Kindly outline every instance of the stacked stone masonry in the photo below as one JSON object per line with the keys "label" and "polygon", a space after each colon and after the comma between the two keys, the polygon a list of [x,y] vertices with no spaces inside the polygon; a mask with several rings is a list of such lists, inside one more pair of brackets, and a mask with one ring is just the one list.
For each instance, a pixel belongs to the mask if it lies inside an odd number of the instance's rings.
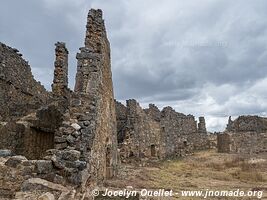
{"label": "stacked stone masonry", "polygon": [[[88,14],[84,47],[80,47],[80,52],[76,54],[77,62],[77,69],[75,86],[73,91],[68,88],[68,51],[64,42],[57,42],[55,50],[54,77],[51,92],[46,91],[44,87],[34,79],[29,65],[16,50],[0,43],[0,144],[0,155],[6,158],[5,167],[9,169],[15,169],[22,170],[21,177],[21,189],[26,190],[37,182],[44,182],[45,185],[53,183],[58,184],[65,190],[63,186],[73,186],[80,190],[100,184],[106,179],[116,176],[119,162],[118,151],[122,162],[132,160],[162,159],[190,154],[195,150],[210,148],[210,142],[206,130],[205,119],[201,116],[198,126],[194,116],[179,113],[170,107],[165,107],[161,112],[153,103],[146,109],[142,109],[138,102],[133,99],[127,100],[126,106],[114,100],[110,54],[110,47],[101,10],[91,9]],[[5,191],[7,195],[13,195],[19,188],[9,190],[4,180],[0,186],[0,191]],[[57,189],[54,194],[59,197]]]}
{"label": "stacked stone masonry", "polygon": [[[77,69],[75,89],[71,91],[68,87],[68,51],[64,43],[60,42],[56,43],[54,80],[52,86],[52,93],[48,92],[33,78],[28,63],[22,59],[18,51],[3,44],[0,45],[0,72],[1,76],[0,83],[1,104],[0,119],[0,149],[10,149],[10,156],[5,165],[14,168],[22,168],[27,165],[28,172],[23,177],[41,178],[51,182],[83,188],[97,184],[108,178],[116,176],[118,159],[116,112],[113,90],[110,55],[110,46],[107,36],[101,10],[91,9],[88,14],[85,44],[77,55]],[[19,157],[15,154],[24,156]]]}
{"label": "stacked stone masonry", "polygon": [[41,84],[34,79],[28,62],[24,60],[18,50],[13,48],[9,47],[2,43],[0,43],[0,109],[0,121],[6,121],[15,120],[36,110],[49,101],[51,95],[45,89]]}
{"label": "stacked stone masonry", "polygon": [[[126,100],[126,107],[121,103],[116,101],[117,124],[118,136],[118,140],[120,149],[120,153],[122,162],[127,162],[133,160],[152,159],[154,158],[161,159],[184,156],[191,153],[196,150],[211,148],[210,141],[207,134],[203,134],[204,130],[206,130],[205,123],[201,126],[200,133],[197,127],[197,123],[193,115],[186,115],[177,112],[170,107],[165,107],[161,112],[154,104],[150,104],[148,109],[142,109],[138,102],[134,99]],[[201,123],[203,123],[203,117],[202,119]]]}
{"label": "stacked stone masonry", "polygon": [[256,153],[267,152],[267,119],[262,117],[256,116],[239,116],[236,120],[232,121],[231,117],[229,117],[228,124],[226,129],[224,133],[219,134],[217,138],[218,152],[225,153],[234,153],[251,154]]}
{"label": "stacked stone masonry", "polygon": [[55,64],[54,77],[52,88],[53,94],[59,96],[66,96],[66,94],[68,91],[68,51],[66,47],[65,48],[65,43],[61,43],[59,42],[55,44],[56,46],[55,52],[56,56]]}
{"label": "stacked stone masonry", "polygon": [[204,117],[199,117],[198,130],[199,133],[207,133],[205,119]]}

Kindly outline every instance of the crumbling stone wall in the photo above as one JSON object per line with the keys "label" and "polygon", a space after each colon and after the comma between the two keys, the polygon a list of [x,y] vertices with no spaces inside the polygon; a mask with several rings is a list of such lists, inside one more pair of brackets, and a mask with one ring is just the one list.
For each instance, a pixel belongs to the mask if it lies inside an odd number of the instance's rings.
{"label": "crumbling stone wall", "polygon": [[239,116],[236,120],[232,121],[231,117],[229,117],[228,124],[225,132],[218,135],[217,140],[218,148],[218,152],[225,153],[250,153],[248,154],[263,152],[267,152],[267,119],[262,117],[256,116]]}
{"label": "crumbling stone wall", "polygon": [[[94,138],[91,149],[90,162],[90,173],[92,178],[90,181],[94,179],[98,182],[116,175],[117,165],[117,130],[115,108],[113,88],[110,55],[110,45],[107,36],[101,10],[89,10],[85,43],[85,48],[81,48],[81,53],[77,54],[78,62],[78,67],[76,79],[75,92],[88,94],[95,97],[92,103],[94,106],[93,110],[94,115],[92,122],[95,126],[93,130]],[[82,77],[79,76],[81,73]]]}
{"label": "crumbling stone wall", "polygon": [[230,116],[229,118],[227,127],[227,131],[238,132],[243,132],[254,131],[259,133],[260,132],[267,132],[267,118],[265,118],[257,116],[239,116],[236,120],[232,121]]}
{"label": "crumbling stone wall", "polygon": [[230,153],[231,151],[230,145],[231,143],[231,135],[228,133],[221,133],[217,135],[217,142],[218,140],[217,144],[218,152],[221,153]]}
{"label": "crumbling stone wall", "polygon": [[190,138],[192,134],[197,134],[197,123],[195,120],[194,116],[190,115],[187,116],[181,113],[176,112],[175,110],[170,107],[164,107],[161,113],[161,124],[163,135],[165,135],[163,142],[165,147],[165,157],[182,156],[186,154],[191,153],[193,150],[192,141],[188,140],[190,135]]}
{"label": "crumbling stone wall", "polygon": [[198,130],[199,133],[207,133],[205,119],[204,117],[199,117]]}
{"label": "crumbling stone wall", "polygon": [[55,63],[54,78],[52,86],[52,91],[54,95],[59,96],[66,96],[66,94],[68,91],[68,51],[66,47],[65,48],[65,43],[62,43],[58,42],[54,45],[56,46],[55,52],[56,56]]}
{"label": "crumbling stone wall", "polygon": [[0,145],[0,149],[8,149],[12,151],[12,153],[19,155],[23,155],[30,159],[41,159],[45,155],[47,150],[54,148],[54,134],[56,129],[60,126],[61,122],[61,113],[54,106],[50,106],[45,108],[39,109],[37,112],[27,116],[15,122],[14,121],[6,123],[6,124],[0,127],[0,134],[1,138]]}
{"label": "crumbling stone wall", "polygon": [[0,121],[9,121],[21,117],[30,113],[44,105],[48,102],[50,95],[40,83],[35,80],[31,72],[28,62],[24,60],[18,50],[13,48],[9,47],[2,43],[0,43],[0,109]]}
{"label": "crumbling stone wall", "polygon": [[54,78],[52,86],[53,102],[53,104],[57,106],[62,112],[65,112],[68,108],[70,101],[71,92],[72,92],[68,87],[68,55],[69,53],[64,42],[58,42],[54,45],[56,46],[55,51],[55,59],[54,66],[55,64],[54,74]]}
{"label": "crumbling stone wall", "polygon": [[267,152],[267,133],[248,132],[238,133],[231,132],[227,133],[223,133],[219,135],[218,136],[218,152],[223,153],[234,153],[249,154]]}
{"label": "crumbling stone wall", "polygon": [[0,125],[0,134],[1,138],[0,143],[0,149],[8,149],[15,153],[18,153],[23,152],[23,143],[21,142],[23,138],[23,134],[25,131],[25,126],[21,124],[17,124],[14,122],[9,122],[7,123],[2,123],[2,125]]}
{"label": "crumbling stone wall", "polygon": [[[69,108],[64,115],[63,124],[56,133],[55,142],[55,149],[62,151],[72,149],[80,153],[79,160],[85,163],[85,167],[77,170],[77,168],[71,168],[65,165],[64,168],[71,171],[70,181],[76,184],[82,185],[89,184],[94,184],[116,175],[117,165],[117,131],[113,87],[111,70],[110,53],[110,46],[107,37],[101,10],[95,10],[91,9],[88,14],[87,26],[85,43],[85,47],[80,48],[80,52],[76,56],[78,61],[75,88],[74,93],[71,93]],[[60,160],[60,155],[58,159]]]}
{"label": "crumbling stone wall", "polygon": [[[117,130],[110,58],[110,45],[107,37],[101,10],[97,10],[91,9],[88,14],[85,44],[77,55],[78,62],[75,89],[74,93],[68,89],[68,51],[64,43],[56,43],[56,53],[54,79],[52,86],[52,96],[45,91],[39,93],[39,87],[32,79],[29,66],[25,64],[25,68],[19,69],[15,68],[16,71],[8,71],[3,75],[14,75],[19,77],[18,82],[21,82],[21,86],[26,85],[25,89],[29,88],[30,93],[32,88],[37,95],[32,97],[36,102],[29,99],[24,99],[14,98],[14,105],[20,102],[35,103],[37,106],[32,110],[28,110],[31,114],[21,118],[11,125],[5,123],[1,123],[0,133],[4,132],[8,129],[7,136],[11,135],[10,139],[0,141],[0,148],[10,148],[14,153],[23,155],[30,159],[40,159],[29,164],[33,168],[40,168],[37,176],[56,183],[65,184],[71,184],[84,187],[88,184],[91,185],[103,182],[104,179],[115,176],[117,171]],[[18,61],[18,59],[13,60],[13,54],[6,64],[11,65]],[[39,109],[39,95],[41,100],[40,105],[44,107],[49,96],[49,106]],[[2,92],[4,98],[0,98],[3,103],[8,102],[6,98],[8,94]],[[36,177],[33,171],[33,174],[29,173],[29,176]],[[15,55],[12,49],[6,49]],[[4,55],[4,60],[10,57]],[[25,72],[25,77],[19,76]],[[29,113],[20,113],[21,116]],[[0,85],[5,87],[7,83]],[[32,107],[24,106],[27,109]],[[11,81],[11,85],[16,81]],[[5,116],[9,116],[4,112]],[[5,137],[4,133],[1,136]]]}
{"label": "crumbling stone wall", "polygon": [[198,129],[197,124],[193,115],[186,115],[177,112],[170,107],[165,107],[161,112],[154,104],[150,104],[148,109],[142,109],[137,101],[133,99],[126,101],[126,106],[116,101],[116,110],[117,116],[120,153],[122,160],[126,162],[132,158],[142,159],[147,158],[157,158],[162,159],[170,157],[177,157],[189,154],[196,150],[211,148],[211,144],[207,134],[203,132],[206,131],[205,121],[202,117],[200,122],[201,126],[199,131]]}
{"label": "crumbling stone wall", "polygon": [[122,143],[125,137],[126,132],[125,131],[127,123],[127,107],[122,104],[122,103],[115,100],[116,115],[117,127],[117,131],[118,143]]}
{"label": "crumbling stone wall", "polygon": [[126,117],[126,124],[124,124],[121,130],[123,132],[124,139],[120,146],[120,153],[122,161],[125,162],[127,158],[149,158],[153,157],[156,158],[161,157],[160,143],[161,141],[160,128],[160,124],[155,121],[154,119],[149,117],[136,100],[132,99],[126,101],[127,107],[120,109],[124,106],[117,102],[117,111],[127,109],[125,117],[125,113],[117,114],[118,118]]}

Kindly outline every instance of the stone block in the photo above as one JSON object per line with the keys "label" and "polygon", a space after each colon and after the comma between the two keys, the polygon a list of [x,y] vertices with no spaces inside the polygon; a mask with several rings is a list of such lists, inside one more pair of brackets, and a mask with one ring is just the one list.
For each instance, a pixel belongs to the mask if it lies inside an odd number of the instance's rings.
{"label": "stone block", "polygon": [[9,150],[0,150],[0,157],[5,157],[3,158],[7,157],[12,156],[12,152]]}
{"label": "stone block", "polygon": [[24,161],[27,161],[27,158],[23,156],[14,156],[10,158],[5,162],[5,165],[11,167],[15,168]]}
{"label": "stone block", "polygon": [[52,194],[48,192],[44,194],[43,194],[37,198],[39,199],[37,200],[55,200],[55,196]]}
{"label": "stone block", "polygon": [[66,150],[62,152],[62,159],[70,161],[75,161],[79,160],[81,153],[79,151],[73,150]]}
{"label": "stone block", "polygon": [[77,131],[81,129],[81,126],[76,123],[71,124],[71,126]]}
{"label": "stone block", "polygon": [[53,169],[52,161],[46,160],[38,160],[36,163],[36,169],[38,174],[46,174],[52,171]]}

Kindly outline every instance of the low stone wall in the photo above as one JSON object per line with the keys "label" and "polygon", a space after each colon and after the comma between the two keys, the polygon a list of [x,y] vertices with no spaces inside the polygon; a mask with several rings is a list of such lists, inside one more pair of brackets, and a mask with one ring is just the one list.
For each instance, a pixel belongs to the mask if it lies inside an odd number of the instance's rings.
{"label": "low stone wall", "polygon": [[218,152],[225,153],[243,153],[247,154],[258,153],[267,151],[267,118],[258,116],[252,116],[249,115],[245,116],[240,116],[236,119],[233,122],[230,116],[228,122],[226,129],[226,131],[218,135],[217,141],[218,145]]}
{"label": "low stone wall", "polygon": [[218,152],[223,153],[238,153],[251,154],[256,153],[267,152],[267,133],[247,132],[238,133],[230,132],[226,132],[228,133],[223,133],[218,135],[218,142],[217,140],[218,146]]}

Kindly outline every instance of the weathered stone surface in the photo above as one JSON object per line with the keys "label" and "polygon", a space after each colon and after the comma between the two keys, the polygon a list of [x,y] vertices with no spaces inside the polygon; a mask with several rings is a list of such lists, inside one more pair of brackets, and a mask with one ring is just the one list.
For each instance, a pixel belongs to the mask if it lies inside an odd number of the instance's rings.
{"label": "weathered stone surface", "polygon": [[3,121],[9,121],[12,119],[16,119],[32,112],[48,102],[50,97],[50,95],[40,83],[35,80],[31,72],[30,66],[28,64],[13,48],[9,47],[2,43],[0,43],[0,55],[1,59],[0,68],[0,98],[0,115]]}
{"label": "weathered stone surface", "polygon": [[[23,191],[39,190],[45,192],[51,192],[58,198],[57,191],[62,192],[62,186],[49,182],[68,184],[78,187],[92,186],[116,175],[118,168],[118,140],[120,144],[121,155],[127,158],[135,157],[139,159],[153,158],[165,158],[175,156],[183,156],[190,153],[194,150],[203,148],[206,138],[206,134],[205,119],[200,117],[198,128],[194,116],[179,113],[170,107],[166,107],[161,112],[154,104],[150,104],[148,109],[142,109],[136,100],[127,100],[127,106],[117,103],[117,112],[116,114],[111,70],[110,47],[101,10],[91,9],[87,15],[86,36],[84,45],[77,54],[77,68],[75,88],[72,92],[68,87],[68,51],[64,43],[56,42],[54,79],[52,86],[52,94],[44,90],[39,84],[35,83],[28,66],[21,58],[16,50],[0,45],[0,94],[4,94],[4,98],[0,98],[0,106],[16,95],[15,99],[10,102],[8,109],[0,110],[0,120],[15,119],[14,122],[5,123],[0,125],[0,136],[4,136],[0,143],[0,147],[10,147],[11,152],[23,154],[29,159],[35,159],[35,162],[12,159],[5,163],[10,166],[23,168],[22,176],[24,180],[31,177],[38,177],[43,179],[31,178],[22,185]],[[19,64],[21,60],[23,67],[18,69]],[[7,72],[7,67],[11,67],[11,73]],[[21,75],[26,77],[18,77],[22,68]],[[7,94],[10,90],[11,94]]]}
{"label": "weathered stone surface", "polygon": [[70,145],[74,143],[75,142],[75,138],[71,135],[69,135],[69,137],[68,135],[66,139],[67,141]]}
{"label": "weathered stone surface", "polygon": [[267,118],[256,116],[239,116],[236,120],[232,121],[231,117],[229,117],[228,124],[226,129],[224,133],[219,134],[217,138],[218,152],[225,153],[241,153],[250,154],[263,152],[267,152]]}
{"label": "weathered stone surface", "polygon": [[54,195],[48,192],[38,197],[38,200],[55,200],[55,199]]}
{"label": "weathered stone surface", "polygon": [[54,168],[60,169],[64,169],[64,164],[62,160],[58,157],[55,155],[54,154],[51,158],[51,162],[52,161],[54,166],[56,167]]}
{"label": "weathered stone surface", "polygon": [[267,132],[267,118],[265,118],[257,116],[239,116],[236,120],[232,121],[230,116],[229,118],[227,127],[227,131],[236,132],[245,132],[254,131],[259,133],[260,132]]}
{"label": "weathered stone surface", "polygon": [[62,159],[71,161],[75,161],[79,160],[81,153],[79,151],[73,150],[64,150],[62,153]]}
{"label": "weathered stone surface", "polygon": [[116,111],[118,135],[118,140],[122,162],[135,158],[139,159],[148,158],[156,159],[157,158],[161,159],[169,157],[175,157],[184,156],[191,153],[195,150],[210,148],[209,142],[206,130],[204,117],[200,118],[200,129],[198,129],[194,116],[190,115],[186,115],[177,112],[170,107],[165,107],[161,112],[154,104],[150,104],[148,109],[142,109],[137,101],[133,99],[126,101],[126,107],[122,103],[116,102]]}
{"label": "weathered stone surface", "polygon": [[69,192],[67,191],[69,190],[65,187],[59,184],[57,184],[47,181],[43,179],[37,178],[33,178],[26,180],[22,185],[21,189],[23,192],[30,191],[35,191],[50,192],[54,194],[55,192],[59,192],[60,194],[64,192],[65,193]]}
{"label": "weathered stone surface", "polygon": [[76,148],[81,150],[82,154],[81,155],[82,159],[89,162],[91,177],[90,182],[101,181],[107,177],[111,177],[116,174],[117,164],[117,138],[114,96],[112,79],[110,55],[110,45],[106,33],[104,22],[102,18],[102,10],[91,10],[88,13],[86,37],[85,40],[85,47],[80,48],[80,52],[76,55],[78,62],[75,87],[75,93],[80,95],[82,112],[76,112],[80,109],[75,109],[76,113],[83,113],[75,116],[82,122],[87,121],[91,123],[82,124],[90,129],[85,128],[81,129],[81,141]]}
{"label": "weathered stone surface", "polygon": [[199,117],[198,130],[199,133],[207,133],[205,119],[204,117]]}
{"label": "weathered stone surface", "polygon": [[5,162],[5,165],[11,167],[15,168],[24,161],[27,161],[27,158],[23,156],[14,156],[10,158]]}
{"label": "weathered stone surface", "polygon": [[79,131],[81,129],[81,125],[80,127],[77,123],[74,123],[70,125],[76,130]]}
{"label": "weathered stone surface", "polygon": [[8,104],[7,109],[0,109],[0,120],[5,120],[9,122],[0,124],[0,149],[7,147],[13,152],[23,155],[29,159],[35,159],[34,162],[13,157],[6,162],[6,167],[18,167],[24,171],[21,173],[24,180],[31,177],[38,177],[43,179],[30,179],[23,184],[22,189],[26,191],[41,190],[55,194],[58,190],[49,181],[57,182],[79,186],[101,182],[105,179],[116,175],[117,165],[117,143],[116,118],[110,58],[110,46],[107,36],[101,10],[91,9],[88,14],[85,44],[77,55],[78,61],[75,88],[74,92],[68,88],[68,51],[64,43],[56,42],[56,52],[54,76],[52,87],[52,93],[47,92],[42,86],[33,79],[28,64],[21,58],[17,51],[4,45],[0,44],[0,96],[0,106]]}
{"label": "weathered stone surface", "polygon": [[58,128],[62,121],[62,115],[55,106],[51,105],[37,110],[36,113],[33,113],[22,118],[16,122],[10,122],[0,127],[0,148],[3,149],[7,149],[7,148],[16,154],[23,155],[30,159],[41,159],[44,155],[45,151],[49,149],[54,148],[54,138],[55,130]]}
{"label": "weathered stone surface", "polygon": [[36,129],[43,131],[43,132],[54,133],[56,129],[58,129],[62,123],[63,118],[62,114],[59,110],[59,108],[54,105],[49,105],[49,106],[41,108],[42,109],[37,110],[36,115],[36,120],[33,121],[31,126],[35,128]]}
{"label": "weathered stone surface", "polygon": [[52,90],[54,95],[59,96],[66,96],[68,92],[68,51],[66,47],[65,48],[65,43],[59,42],[58,41],[55,45],[56,47],[55,51],[56,55],[55,66],[54,74],[54,78],[52,86]]}
{"label": "weathered stone surface", "polygon": [[53,170],[52,161],[46,160],[38,160],[36,163],[36,167],[38,175],[39,174],[45,174],[49,173]]}
{"label": "weathered stone surface", "polygon": [[249,154],[267,152],[267,132],[262,133],[252,132],[225,132],[220,134],[219,133],[217,140],[218,152],[223,153],[236,153]]}
{"label": "weathered stone surface", "polygon": [[9,150],[0,150],[0,157],[7,157],[12,156],[12,152]]}

